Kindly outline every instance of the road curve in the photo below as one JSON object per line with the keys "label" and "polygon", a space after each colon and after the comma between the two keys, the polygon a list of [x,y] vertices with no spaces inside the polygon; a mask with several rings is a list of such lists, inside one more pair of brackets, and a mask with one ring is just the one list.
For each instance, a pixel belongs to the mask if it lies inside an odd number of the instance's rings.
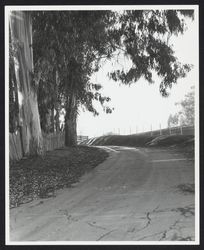
{"label": "road curve", "polygon": [[102,147],[109,151],[110,155],[108,159],[97,167],[92,171],[81,178],[80,182],[76,184],[71,188],[59,190],[56,197],[47,199],[38,200],[14,209],[10,210],[10,242],[21,241],[184,241],[195,241],[194,226],[194,192],[186,188],[193,185],[194,181],[194,166],[193,162],[186,159],[181,155],[158,149],[139,149],[114,146],[116,147]]}

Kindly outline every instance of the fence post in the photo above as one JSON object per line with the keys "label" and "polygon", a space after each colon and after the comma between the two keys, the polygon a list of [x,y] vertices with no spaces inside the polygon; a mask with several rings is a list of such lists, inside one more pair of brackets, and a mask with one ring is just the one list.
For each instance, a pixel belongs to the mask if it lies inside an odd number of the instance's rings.
{"label": "fence post", "polygon": [[171,136],[171,127],[169,125],[169,133]]}
{"label": "fence post", "polygon": [[151,126],[151,137],[153,134],[152,127],[152,123]]}
{"label": "fence post", "polygon": [[162,135],[161,124],[160,125],[160,135]]}
{"label": "fence post", "polygon": [[183,135],[183,131],[182,124],[180,127],[181,135]]}

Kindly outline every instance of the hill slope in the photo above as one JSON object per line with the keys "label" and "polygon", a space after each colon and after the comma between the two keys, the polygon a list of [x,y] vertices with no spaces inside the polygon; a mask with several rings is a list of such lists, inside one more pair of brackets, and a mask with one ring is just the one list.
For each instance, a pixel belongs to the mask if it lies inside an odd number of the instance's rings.
{"label": "hill slope", "polygon": [[169,146],[181,144],[189,141],[194,141],[194,136],[190,135],[170,135],[152,136],[144,134],[137,134],[133,135],[111,135],[98,137],[90,139],[84,142],[83,144],[92,145],[106,145],[127,146],[138,147],[153,146]]}

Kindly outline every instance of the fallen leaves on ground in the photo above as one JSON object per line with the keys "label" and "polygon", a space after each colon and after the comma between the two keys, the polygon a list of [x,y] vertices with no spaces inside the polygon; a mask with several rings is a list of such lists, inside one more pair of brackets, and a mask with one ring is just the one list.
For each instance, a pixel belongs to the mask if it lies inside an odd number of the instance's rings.
{"label": "fallen leaves on ground", "polygon": [[108,156],[107,152],[101,149],[83,146],[78,146],[76,147],[66,147],[52,151],[47,152],[45,157],[34,157],[21,160],[15,163],[10,164],[9,184],[10,192],[10,208],[13,208],[25,203],[29,202],[35,199],[41,198],[45,198],[50,197],[55,195],[55,190],[66,187],[70,187],[70,185],[78,181],[81,176],[104,161]]}

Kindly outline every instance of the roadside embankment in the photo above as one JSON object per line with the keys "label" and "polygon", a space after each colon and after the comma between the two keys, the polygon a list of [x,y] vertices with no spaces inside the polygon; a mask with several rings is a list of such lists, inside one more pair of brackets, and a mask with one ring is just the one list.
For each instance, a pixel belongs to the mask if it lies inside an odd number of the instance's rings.
{"label": "roadside embankment", "polygon": [[113,135],[103,136],[95,138],[90,139],[84,142],[84,144],[90,145],[103,146],[117,146],[138,147],[167,147],[167,148],[180,151],[182,153],[186,154],[186,156],[190,158],[194,158],[194,136],[192,135],[161,135],[151,136],[144,133],[145,134],[125,135]]}
{"label": "roadside embankment", "polygon": [[90,147],[84,146],[79,146],[75,147],[66,147],[59,149],[47,152],[46,153],[45,157],[36,157],[24,159],[10,165],[9,183],[10,195],[10,208],[16,207],[24,203],[30,202],[35,199],[42,198],[46,198],[50,197],[55,196],[55,190],[66,187],[68,187],[72,184],[78,181],[79,179],[84,173],[89,171],[101,163],[108,157],[108,153],[104,150],[97,148]]}

